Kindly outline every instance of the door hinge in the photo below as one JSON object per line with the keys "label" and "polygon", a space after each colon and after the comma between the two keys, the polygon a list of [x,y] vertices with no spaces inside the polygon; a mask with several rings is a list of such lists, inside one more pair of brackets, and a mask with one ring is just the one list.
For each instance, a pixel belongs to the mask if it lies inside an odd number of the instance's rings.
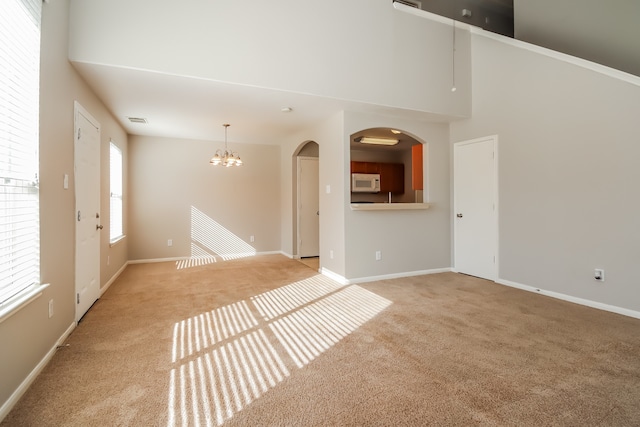
{"label": "door hinge", "polygon": [[77,304],[81,303],[80,302],[80,296],[78,292],[77,294]]}
{"label": "door hinge", "polygon": [[77,221],[81,221],[81,211],[78,211],[77,217]]}
{"label": "door hinge", "polygon": [[79,140],[81,136],[81,128],[78,128],[77,139]]}

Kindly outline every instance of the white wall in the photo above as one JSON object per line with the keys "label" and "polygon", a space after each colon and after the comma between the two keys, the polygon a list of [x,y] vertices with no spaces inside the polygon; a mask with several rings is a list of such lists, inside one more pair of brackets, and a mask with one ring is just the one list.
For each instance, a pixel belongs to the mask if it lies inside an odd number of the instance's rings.
{"label": "white wall", "polygon": [[[525,43],[500,41],[480,33],[473,35],[473,118],[451,124],[451,141],[455,142],[495,134],[499,135],[499,277],[503,280],[635,311],[640,311],[638,259],[640,252],[640,200],[638,196],[640,145],[640,128],[638,122],[640,107],[640,79],[628,75],[624,81],[560,59],[563,55],[548,56],[543,49],[528,50]],[[605,282],[596,282],[593,278],[594,268],[605,268]],[[597,66],[593,67],[616,75],[620,73]]]}
{"label": "white wall", "polygon": [[232,2],[193,0],[188,3],[146,0],[72,0],[70,60],[74,61],[123,67],[301,93],[455,116],[468,116],[470,107],[469,35],[467,30],[458,29],[456,44],[456,93],[451,93],[452,73],[452,33],[450,21],[433,21],[394,9],[391,0],[328,0],[311,2],[286,0]]}
{"label": "white wall", "polygon": [[347,225],[343,213],[346,205],[349,186],[348,175],[350,166],[348,159],[349,141],[344,132],[347,114],[343,112],[329,119],[316,131],[321,135],[320,152],[319,160],[320,170],[320,238],[321,268],[345,277],[348,262],[346,248],[347,235],[346,230]]}
{"label": "white wall", "polygon": [[[300,145],[310,140],[318,143],[320,150],[320,257],[321,267],[347,279],[354,280],[375,276],[390,275],[451,267],[450,225],[449,156],[449,136],[447,124],[435,124],[378,115],[348,112],[343,112],[313,127],[286,138],[282,151],[282,246],[284,253],[295,254],[292,228],[295,224],[292,194],[295,182],[292,165],[292,157]],[[350,207],[350,134],[372,127],[388,127],[400,129],[426,142],[425,171],[432,207],[424,211],[366,212],[353,212]],[[383,251],[383,261],[374,261],[375,250]],[[330,187],[330,194],[325,191]]]}
{"label": "white wall", "polygon": [[[349,172],[349,135],[365,129],[376,127],[387,127],[401,130],[426,143],[425,147],[424,166],[429,199],[424,201],[431,203],[429,210],[403,211],[352,211],[350,207],[350,192],[348,184],[344,188],[344,202],[346,253],[346,266],[345,277],[349,279],[359,279],[375,276],[391,275],[409,272],[417,272],[451,267],[450,212],[450,200],[449,133],[447,124],[437,124],[407,120],[399,118],[357,113],[345,113],[345,153],[346,168],[345,177]],[[376,262],[374,253],[379,250],[382,254],[382,260]]]}
{"label": "white wall", "polygon": [[[281,245],[284,252],[291,255],[295,255],[294,230],[296,223],[294,204],[295,200],[293,196],[296,183],[295,179],[294,157],[300,147],[308,141],[315,141],[319,147],[319,167],[320,253],[321,266],[343,277],[345,269],[345,229],[343,212],[344,206],[343,198],[346,181],[343,129],[344,125],[343,113],[338,113],[313,127],[298,132],[283,139],[281,159],[282,180],[281,184],[282,198],[282,215],[281,222],[282,232]],[[330,258],[330,250],[335,255]],[[328,185],[331,192],[326,192]]]}
{"label": "white wall", "polygon": [[[192,250],[192,244],[209,254],[230,255],[247,251],[267,252],[280,250],[280,146],[245,144],[230,145],[229,148],[239,152],[245,166],[228,168],[210,165],[209,161],[218,148],[224,148],[224,142],[203,141],[137,136],[131,136],[129,146],[129,169],[130,219],[129,236],[130,260],[137,260],[188,257],[203,253]],[[200,231],[207,234],[205,243],[197,235]],[[256,241],[250,242],[250,236],[254,236]],[[166,244],[171,238],[172,246]]]}

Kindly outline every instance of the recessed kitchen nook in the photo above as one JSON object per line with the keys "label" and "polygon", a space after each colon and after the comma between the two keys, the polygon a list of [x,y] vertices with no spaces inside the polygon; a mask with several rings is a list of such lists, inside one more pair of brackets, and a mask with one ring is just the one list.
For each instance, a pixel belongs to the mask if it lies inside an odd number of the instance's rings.
{"label": "recessed kitchen nook", "polygon": [[371,128],[352,134],[350,140],[350,162],[351,210],[402,210],[427,209],[430,205],[424,201],[424,161],[427,154],[426,146],[419,140],[401,130],[388,128]]}

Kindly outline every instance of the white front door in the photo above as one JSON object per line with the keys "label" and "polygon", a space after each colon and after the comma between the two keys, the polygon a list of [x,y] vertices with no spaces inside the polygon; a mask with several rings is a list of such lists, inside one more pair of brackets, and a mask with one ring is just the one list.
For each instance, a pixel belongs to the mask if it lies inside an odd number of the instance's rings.
{"label": "white front door", "polygon": [[497,135],[454,144],[454,261],[455,271],[491,280],[496,280],[497,274]]}
{"label": "white front door", "polygon": [[318,158],[306,157],[298,157],[298,234],[298,255],[301,257],[312,257],[319,256],[319,163]]}
{"label": "white front door", "polygon": [[79,321],[99,297],[100,287],[100,233],[101,229],[100,206],[100,127],[97,121],[76,102],[75,108],[74,133],[75,195],[76,199],[76,249],[75,253],[76,321]]}

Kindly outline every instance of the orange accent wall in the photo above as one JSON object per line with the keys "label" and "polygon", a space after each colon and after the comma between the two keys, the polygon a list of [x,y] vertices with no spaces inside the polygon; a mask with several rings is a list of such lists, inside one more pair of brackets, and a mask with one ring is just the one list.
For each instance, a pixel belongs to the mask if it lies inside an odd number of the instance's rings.
{"label": "orange accent wall", "polygon": [[417,144],[412,146],[412,190],[423,190],[423,144]]}

